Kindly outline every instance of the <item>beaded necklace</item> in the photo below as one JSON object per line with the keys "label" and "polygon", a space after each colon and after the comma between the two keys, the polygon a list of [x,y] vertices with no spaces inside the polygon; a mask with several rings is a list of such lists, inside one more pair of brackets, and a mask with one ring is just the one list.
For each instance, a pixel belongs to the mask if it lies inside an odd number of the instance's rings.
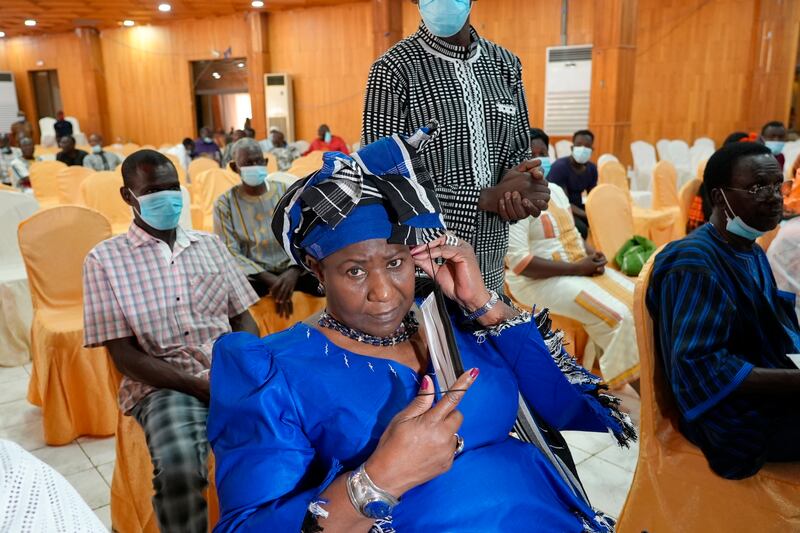
{"label": "beaded necklace", "polygon": [[350,327],[340,322],[324,310],[321,314],[318,321],[319,326],[331,329],[351,339],[367,344],[378,346],[393,346],[406,341],[411,337],[416,334],[419,328],[419,324],[415,317],[414,312],[410,311],[404,318],[402,323],[393,334],[385,337],[374,336],[359,330]]}

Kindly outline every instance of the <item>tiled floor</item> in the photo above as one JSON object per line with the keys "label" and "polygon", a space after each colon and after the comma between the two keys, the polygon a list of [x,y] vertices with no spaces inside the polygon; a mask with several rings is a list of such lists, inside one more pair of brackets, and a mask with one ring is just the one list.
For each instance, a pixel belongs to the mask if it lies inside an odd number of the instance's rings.
{"label": "tiled floor", "polygon": [[[47,446],[43,440],[40,410],[27,402],[26,397],[30,366],[25,367],[5,368],[0,367],[0,438],[7,439],[15,442],[58,471],[70,482],[107,527],[111,526],[110,505],[110,487],[115,458],[115,438],[98,439],[83,437],[67,445],[58,447]],[[594,506],[615,517],[619,516],[632,480],[638,454],[638,445],[634,445],[629,449],[620,449],[609,434],[578,432],[565,432],[583,484]],[[638,420],[638,400],[628,395],[625,405],[630,405],[633,418]]]}

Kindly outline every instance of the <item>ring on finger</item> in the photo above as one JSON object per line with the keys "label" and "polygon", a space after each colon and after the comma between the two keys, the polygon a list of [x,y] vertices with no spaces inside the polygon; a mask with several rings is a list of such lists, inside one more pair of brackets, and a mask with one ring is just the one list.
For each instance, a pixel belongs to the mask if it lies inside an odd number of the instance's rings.
{"label": "ring on finger", "polygon": [[454,457],[456,457],[463,451],[464,447],[464,439],[458,433],[454,433],[454,437],[455,436],[457,441],[457,445],[455,450],[454,453]]}
{"label": "ring on finger", "polygon": [[459,245],[459,241],[458,237],[450,233],[446,233],[448,234],[445,234],[445,244],[449,246],[457,246]]}

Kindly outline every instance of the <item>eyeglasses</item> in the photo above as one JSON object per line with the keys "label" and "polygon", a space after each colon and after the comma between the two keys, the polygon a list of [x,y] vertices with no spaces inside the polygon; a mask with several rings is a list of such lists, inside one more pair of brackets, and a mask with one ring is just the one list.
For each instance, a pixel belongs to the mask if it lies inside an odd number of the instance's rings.
{"label": "eyeglasses", "polygon": [[776,197],[784,197],[789,195],[793,188],[794,180],[790,180],[772,185],[755,185],[747,189],[725,187],[725,189],[749,193],[749,194],[753,195],[756,201],[765,202],[769,201]]}

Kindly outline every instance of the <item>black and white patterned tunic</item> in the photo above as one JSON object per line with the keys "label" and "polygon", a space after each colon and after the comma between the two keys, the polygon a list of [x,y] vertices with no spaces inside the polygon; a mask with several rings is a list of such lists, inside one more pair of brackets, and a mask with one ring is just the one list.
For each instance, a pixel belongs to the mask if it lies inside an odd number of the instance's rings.
{"label": "black and white patterned tunic", "polygon": [[519,59],[507,50],[482,38],[471,28],[471,45],[466,48],[450,44],[435,36],[421,23],[418,31],[395,45],[373,64],[368,79],[363,117],[362,145],[394,133],[409,134],[434,120],[439,122],[440,132],[421,155],[435,182],[436,193],[443,208],[448,229],[474,246],[487,288],[501,290],[504,277],[503,262],[508,246],[508,225],[496,214],[477,210],[481,191],[498,183],[506,170],[530,157],[528,135],[529,121]]}

